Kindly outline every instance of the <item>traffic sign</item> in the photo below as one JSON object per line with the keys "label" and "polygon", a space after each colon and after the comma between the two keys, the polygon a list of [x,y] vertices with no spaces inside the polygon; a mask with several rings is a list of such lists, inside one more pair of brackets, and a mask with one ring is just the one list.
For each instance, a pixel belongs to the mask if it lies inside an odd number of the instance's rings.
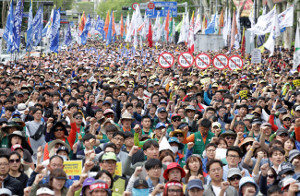
{"label": "traffic sign", "polygon": [[166,17],[168,13],[168,9],[170,11],[170,15],[173,17],[177,17],[177,2],[154,2],[152,3],[156,6],[153,7],[160,7],[164,9],[160,10],[152,9],[147,8],[146,10],[146,14],[148,18],[156,18],[158,13],[160,17]]}
{"label": "traffic sign", "polygon": [[187,52],[185,52],[181,53],[178,57],[178,64],[183,68],[189,68],[193,65],[194,61],[194,59],[193,55]]}
{"label": "traffic sign", "polygon": [[147,8],[151,10],[155,8],[155,4],[151,2],[149,3],[148,3],[147,7],[149,7]]}
{"label": "traffic sign", "polygon": [[228,66],[230,70],[233,70],[239,68],[241,69],[243,66],[243,61],[241,57],[237,55],[234,55],[230,57],[229,60]]}
{"label": "traffic sign", "polygon": [[174,63],[174,58],[172,54],[167,52],[164,52],[160,54],[158,58],[158,62],[161,67],[165,69],[172,67],[172,66]]}
{"label": "traffic sign", "polygon": [[136,9],[139,4],[136,2],[135,1],[132,5],[132,9],[135,10],[136,10]]}
{"label": "traffic sign", "polygon": [[222,54],[220,54],[216,55],[213,59],[213,66],[217,69],[221,70],[226,68],[228,64],[228,59],[226,55]]}
{"label": "traffic sign", "polygon": [[195,63],[198,68],[201,69],[207,69],[211,64],[211,60],[210,56],[204,53],[200,53],[202,54],[198,54],[195,59]]}

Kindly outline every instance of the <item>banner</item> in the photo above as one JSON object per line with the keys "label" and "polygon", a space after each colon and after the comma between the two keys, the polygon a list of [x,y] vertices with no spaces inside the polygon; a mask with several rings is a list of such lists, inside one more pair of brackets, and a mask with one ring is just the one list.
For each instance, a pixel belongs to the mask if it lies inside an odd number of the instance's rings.
{"label": "banner", "polygon": [[64,161],[64,170],[68,176],[76,176],[81,175],[82,171],[82,160],[77,160],[73,161]]}
{"label": "banner", "polygon": [[35,38],[35,41],[33,45],[36,46],[39,44],[42,38],[43,24],[43,5],[41,5],[38,10],[33,20],[33,32],[32,32]]}
{"label": "banner", "polygon": [[271,32],[273,25],[272,27],[272,23],[276,12],[275,6],[270,12],[266,14],[259,17],[257,21],[257,22],[254,27],[252,27],[249,29],[247,29],[257,35],[265,35],[267,33]]}

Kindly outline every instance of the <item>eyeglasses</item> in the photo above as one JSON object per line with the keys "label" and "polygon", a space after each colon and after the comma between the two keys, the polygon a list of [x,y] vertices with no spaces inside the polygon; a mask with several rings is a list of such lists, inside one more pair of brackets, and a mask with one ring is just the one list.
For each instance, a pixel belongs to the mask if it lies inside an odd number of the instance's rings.
{"label": "eyeglasses", "polygon": [[220,167],[218,168],[210,169],[210,172],[215,173],[215,172],[219,172],[223,169]]}
{"label": "eyeglasses", "polygon": [[226,136],[225,139],[228,140],[235,140],[235,137],[233,136]]}
{"label": "eyeglasses", "polygon": [[180,189],[168,189],[168,192],[171,193],[181,193],[183,191]]}
{"label": "eyeglasses", "polygon": [[183,134],[177,134],[175,135],[173,136],[175,137],[183,137]]}
{"label": "eyeglasses", "polygon": [[180,122],[182,120],[178,118],[176,119],[171,120],[174,122]]}
{"label": "eyeglasses", "polygon": [[239,158],[239,156],[237,155],[228,155],[228,157],[233,158]]}
{"label": "eyeglasses", "polygon": [[75,119],[78,119],[76,120],[81,119],[84,117],[80,116],[76,116]]}
{"label": "eyeglasses", "polygon": [[55,129],[55,132],[61,131],[65,131],[61,128],[57,128],[59,129]]}
{"label": "eyeglasses", "polygon": [[272,178],[276,177],[273,175],[267,175],[267,177]]}
{"label": "eyeglasses", "polygon": [[229,178],[229,182],[230,181],[240,180],[241,178],[241,176],[233,176]]}
{"label": "eyeglasses", "polygon": [[116,138],[112,138],[118,141],[124,142],[124,138],[120,138],[114,137]]}

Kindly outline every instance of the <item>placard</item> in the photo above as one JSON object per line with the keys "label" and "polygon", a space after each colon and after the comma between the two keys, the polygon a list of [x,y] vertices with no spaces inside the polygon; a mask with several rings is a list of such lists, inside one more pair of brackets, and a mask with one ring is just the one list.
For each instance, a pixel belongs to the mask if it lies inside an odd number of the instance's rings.
{"label": "placard", "polygon": [[172,54],[167,52],[164,52],[160,54],[158,58],[158,62],[161,67],[165,69],[172,67],[172,66],[174,63],[174,58]]}
{"label": "placard", "polygon": [[226,55],[222,54],[220,54],[216,55],[213,59],[213,66],[217,69],[221,70],[226,68],[228,64],[228,59]]}
{"label": "placard", "polygon": [[68,176],[74,176],[81,175],[82,171],[82,160],[77,160],[73,161],[64,161],[64,170]]}
{"label": "placard", "polygon": [[252,51],[251,60],[251,62],[252,64],[257,63],[261,63],[261,53],[260,49],[256,48]]}
{"label": "placard", "polygon": [[230,70],[234,70],[240,68],[238,69],[242,69],[243,65],[243,61],[241,57],[237,55],[234,55],[230,57],[229,60],[228,67]]}
{"label": "placard", "polygon": [[209,55],[204,53],[200,53],[202,54],[198,54],[195,59],[195,63],[198,68],[201,69],[207,69],[211,64],[211,59]]}
{"label": "placard", "polygon": [[185,52],[181,53],[178,57],[178,64],[183,68],[189,68],[193,65],[194,61],[194,59],[193,55],[187,52]]}

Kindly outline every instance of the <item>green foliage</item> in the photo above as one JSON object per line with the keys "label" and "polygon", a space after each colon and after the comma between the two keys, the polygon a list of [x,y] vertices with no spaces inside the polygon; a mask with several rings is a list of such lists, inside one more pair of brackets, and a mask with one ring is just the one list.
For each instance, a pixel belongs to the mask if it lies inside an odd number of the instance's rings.
{"label": "green foliage", "polygon": [[78,2],[77,5],[77,9],[78,13],[82,13],[84,10],[86,17],[89,14],[93,15],[94,13],[94,2]]}

